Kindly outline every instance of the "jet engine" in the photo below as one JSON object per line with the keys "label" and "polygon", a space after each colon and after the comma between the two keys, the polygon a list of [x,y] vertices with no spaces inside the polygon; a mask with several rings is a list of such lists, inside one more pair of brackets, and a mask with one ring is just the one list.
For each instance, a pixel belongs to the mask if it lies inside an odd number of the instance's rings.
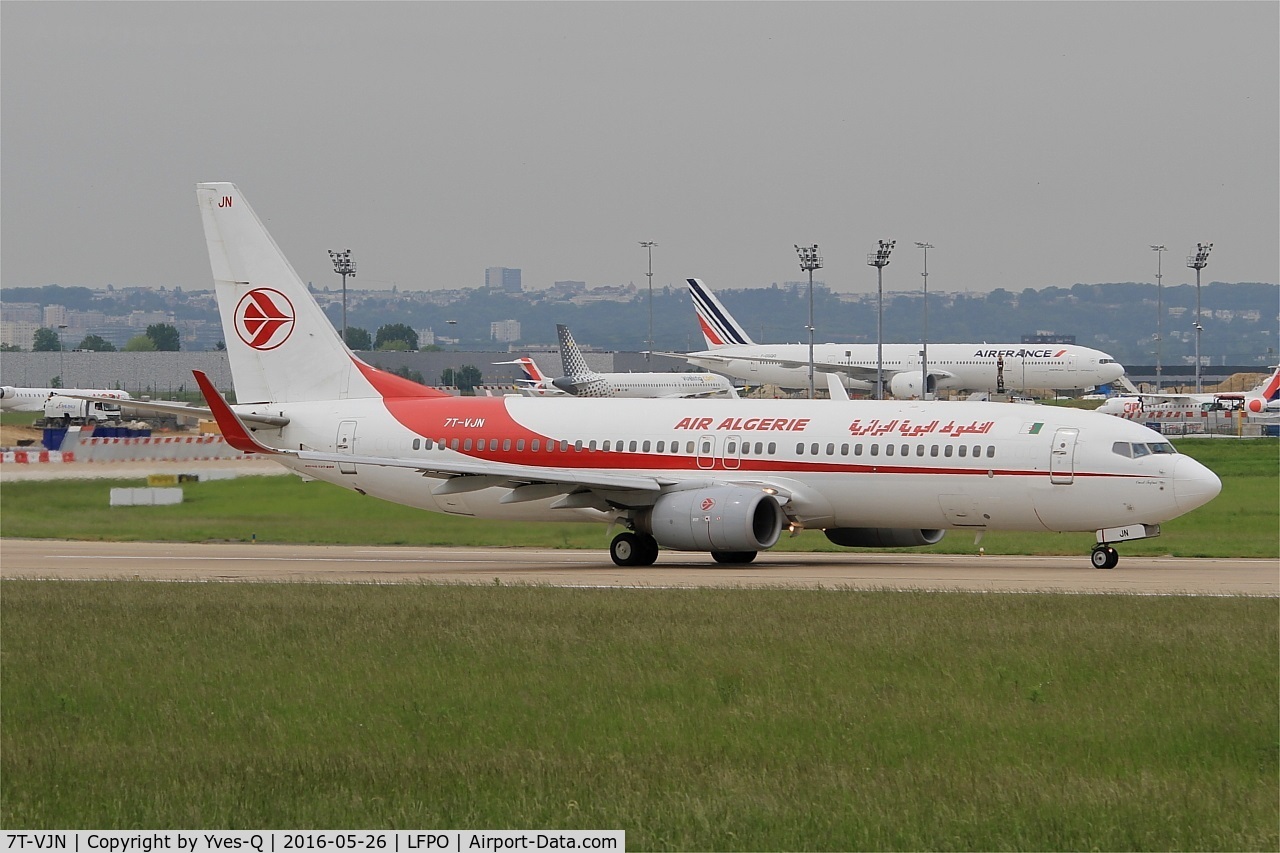
{"label": "jet engine", "polygon": [[845,547],[862,547],[889,548],[908,547],[937,544],[943,537],[946,530],[938,529],[880,528],[831,528],[823,531],[832,543]]}
{"label": "jet engine", "polygon": [[[913,397],[921,398],[921,373],[899,372],[891,376],[887,384],[889,390],[893,397],[899,399],[909,399]],[[931,374],[927,378],[927,392],[930,396],[936,393],[937,379]]]}
{"label": "jet engine", "polygon": [[636,518],[636,529],[651,534],[660,545],[677,550],[727,552],[754,552],[770,548],[777,542],[784,520],[784,513],[774,497],[757,489],[728,486],[673,491],[660,497],[654,505]]}
{"label": "jet engine", "polygon": [[15,389],[11,386],[0,387],[0,399],[12,398],[15,394]]}

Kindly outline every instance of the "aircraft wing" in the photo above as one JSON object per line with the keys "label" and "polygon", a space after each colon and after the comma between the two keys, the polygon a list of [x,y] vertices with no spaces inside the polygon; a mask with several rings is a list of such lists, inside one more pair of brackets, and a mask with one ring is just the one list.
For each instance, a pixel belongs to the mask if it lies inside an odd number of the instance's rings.
{"label": "aircraft wing", "polygon": [[[213,409],[175,402],[124,400],[116,398],[88,395],[65,394],[61,395],[70,398],[118,405],[124,409],[132,409],[184,416],[214,419]],[[286,417],[248,413],[238,413],[239,418],[248,423],[277,428],[288,424],[290,420]]]}

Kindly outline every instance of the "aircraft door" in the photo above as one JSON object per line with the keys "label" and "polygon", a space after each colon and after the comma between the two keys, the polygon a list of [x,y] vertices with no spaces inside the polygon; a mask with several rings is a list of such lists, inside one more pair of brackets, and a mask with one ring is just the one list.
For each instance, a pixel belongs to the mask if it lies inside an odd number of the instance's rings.
{"label": "aircraft door", "polygon": [[740,466],[740,455],[741,437],[737,435],[731,435],[726,437],[723,458],[724,467],[727,469],[738,469]]}
{"label": "aircraft door", "polygon": [[[338,429],[335,444],[336,453],[353,455],[355,451],[355,438],[356,420],[347,420],[340,423]],[[356,468],[354,463],[344,461],[339,463],[340,474],[356,474]]]}
{"label": "aircraft door", "polygon": [[1075,428],[1060,428],[1055,432],[1052,443],[1050,465],[1050,479],[1052,484],[1072,484],[1074,480],[1074,454],[1079,430]]}
{"label": "aircraft door", "polygon": [[714,467],[715,457],[715,437],[712,435],[703,435],[698,438],[696,446],[697,450],[696,458],[699,469],[709,469]]}

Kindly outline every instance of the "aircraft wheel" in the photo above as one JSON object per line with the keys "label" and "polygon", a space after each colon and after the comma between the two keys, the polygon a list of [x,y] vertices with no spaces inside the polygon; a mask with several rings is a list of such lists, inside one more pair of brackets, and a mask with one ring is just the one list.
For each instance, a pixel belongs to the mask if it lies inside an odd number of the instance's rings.
{"label": "aircraft wheel", "polygon": [[711,551],[711,556],[717,563],[728,564],[751,563],[756,557],[758,552],[752,551]]}
{"label": "aircraft wheel", "polygon": [[649,537],[630,532],[624,532],[618,534],[613,540],[610,547],[610,556],[618,566],[635,566],[652,564],[656,559],[658,550],[656,541]]}
{"label": "aircraft wheel", "polygon": [[1109,546],[1103,546],[1094,549],[1091,555],[1091,562],[1094,567],[1100,569],[1112,569],[1118,564],[1119,558],[1118,552],[1113,548]]}
{"label": "aircraft wheel", "polygon": [[647,535],[640,535],[638,537],[643,546],[643,552],[640,561],[636,565],[653,565],[658,557],[659,553],[659,545],[654,537]]}

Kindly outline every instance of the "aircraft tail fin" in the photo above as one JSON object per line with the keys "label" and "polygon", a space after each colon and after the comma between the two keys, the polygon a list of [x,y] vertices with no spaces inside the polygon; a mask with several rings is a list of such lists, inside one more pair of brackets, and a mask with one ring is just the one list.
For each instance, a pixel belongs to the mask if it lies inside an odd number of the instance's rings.
{"label": "aircraft tail fin", "polygon": [[754,343],[743,327],[737,322],[701,280],[693,278],[687,280],[698,318],[699,324],[708,348],[713,349],[728,345]]}
{"label": "aircraft tail fin", "polygon": [[348,348],[237,187],[230,182],[198,183],[197,191],[227,351],[238,403],[272,403],[372,397],[431,397],[447,395],[361,362]]}
{"label": "aircraft tail fin", "polygon": [[594,375],[594,371],[590,370],[586,363],[581,351],[567,326],[558,323],[557,330],[561,352],[564,376],[573,379],[580,379]]}
{"label": "aircraft tail fin", "polygon": [[1270,403],[1280,400],[1280,366],[1276,366],[1269,378],[1258,388],[1259,392],[1266,402]]}

